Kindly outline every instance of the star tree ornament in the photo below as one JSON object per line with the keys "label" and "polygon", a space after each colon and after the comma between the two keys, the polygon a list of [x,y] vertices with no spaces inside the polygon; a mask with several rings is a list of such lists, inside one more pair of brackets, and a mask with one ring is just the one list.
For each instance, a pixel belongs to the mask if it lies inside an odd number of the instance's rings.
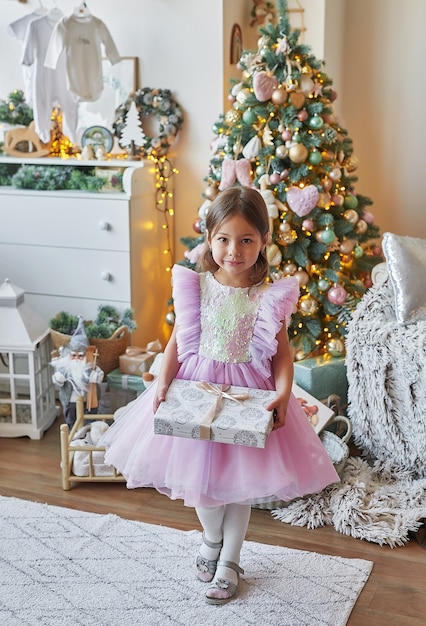
{"label": "star tree ornament", "polygon": [[[297,359],[324,353],[334,357],[344,355],[344,339],[351,314],[371,282],[371,269],[383,259],[379,242],[379,230],[368,208],[372,201],[357,191],[355,174],[358,164],[348,132],[340,123],[334,111],[333,104],[337,97],[323,63],[313,55],[310,47],[299,42],[300,31],[291,30],[286,0],[276,0],[276,20],[260,26],[256,50],[244,51],[238,64],[242,77],[232,81],[229,94],[229,107],[212,126],[214,136],[202,208],[231,184],[245,184],[258,190],[266,201],[270,222],[270,235],[266,251],[272,281],[288,276],[294,276],[300,284],[299,303],[290,321],[289,336]],[[190,266],[191,250],[204,241],[204,233],[198,237],[184,242],[190,249],[183,263]]]}

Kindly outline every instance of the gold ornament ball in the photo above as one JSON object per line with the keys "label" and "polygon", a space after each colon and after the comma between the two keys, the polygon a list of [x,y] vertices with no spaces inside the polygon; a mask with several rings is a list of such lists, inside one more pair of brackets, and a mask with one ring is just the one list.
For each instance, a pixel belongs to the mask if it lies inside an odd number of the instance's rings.
{"label": "gold ornament ball", "polygon": [[291,225],[287,222],[281,222],[279,226],[279,231],[282,233],[287,233],[291,231]]}
{"label": "gold ornament ball", "polygon": [[283,88],[276,88],[272,93],[271,99],[273,103],[277,105],[281,105],[287,101],[288,95],[287,91]]}
{"label": "gold ornament ball", "polygon": [[359,219],[357,223],[356,224],[354,229],[357,234],[365,234],[368,228],[368,224],[362,219]]}
{"label": "gold ornament ball", "polygon": [[302,270],[297,270],[293,275],[298,281],[301,287],[306,285],[309,281],[309,275],[306,271]]}
{"label": "gold ornament ball", "polygon": [[335,357],[339,357],[343,356],[345,352],[345,348],[344,343],[340,338],[330,338],[332,339],[328,340],[326,345],[327,351],[331,356]]}
{"label": "gold ornament ball", "polygon": [[359,216],[357,212],[353,209],[348,209],[344,211],[343,215],[346,220],[355,225],[358,221],[359,220]]}
{"label": "gold ornament ball", "polygon": [[348,156],[343,162],[343,164],[346,169],[349,173],[354,171],[358,168],[359,162],[358,156],[353,155]]}
{"label": "gold ornament ball", "polygon": [[342,241],[340,245],[340,252],[343,254],[350,254],[354,248],[356,244],[356,242],[352,240],[348,239],[343,241]]}
{"label": "gold ornament ball", "polygon": [[286,275],[295,275],[293,274],[297,271],[297,267],[294,263],[288,262],[290,263],[286,263],[283,267],[283,273]]}
{"label": "gold ornament ball", "polygon": [[302,163],[307,159],[308,155],[308,150],[301,142],[290,147],[288,157],[295,163]]}
{"label": "gold ornament ball", "polygon": [[327,178],[325,180],[324,178],[322,185],[323,183],[323,188],[326,192],[330,191],[333,184],[331,180]]}
{"label": "gold ornament ball", "polygon": [[228,110],[225,116],[225,121],[229,124],[236,124],[240,120],[242,115],[241,111],[233,110]]}
{"label": "gold ornament ball", "polygon": [[213,201],[216,197],[218,193],[218,190],[214,187],[210,185],[205,189],[204,196],[205,194],[206,199]]}
{"label": "gold ornament ball", "polygon": [[317,301],[311,295],[307,294],[300,298],[299,303],[299,309],[300,313],[304,316],[313,315],[318,311],[319,306]]}
{"label": "gold ornament ball", "polygon": [[340,180],[342,174],[340,169],[339,167],[335,167],[328,175],[332,180],[336,182],[339,180]]}
{"label": "gold ornament ball", "polygon": [[277,245],[276,244],[272,244],[268,246],[267,245],[266,254],[267,260],[270,266],[274,266],[280,264],[282,260],[282,254]]}
{"label": "gold ornament ball", "polygon": [[297,233],[294,229],[286,232],[280,232],[277,237],[278,242],[282,244],[283,246],[290,245],[296,241],[297,237]]}
{"label": "gold ornament ball", "polygon": [[283,159],[289,154],[289,152],[285,145],[278,145],[276,148],[275,152],[275,156],[278,158]]}

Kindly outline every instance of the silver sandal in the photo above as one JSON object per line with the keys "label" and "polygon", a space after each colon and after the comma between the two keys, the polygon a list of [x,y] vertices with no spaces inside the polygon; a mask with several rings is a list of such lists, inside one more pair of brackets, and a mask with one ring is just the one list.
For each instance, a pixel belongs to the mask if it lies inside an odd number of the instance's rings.
{"label": "silver sandal", "polygon": [[[238,585],[227,579],[223,578],[217,578],[209,587],[206,594],[205,599],[207,603],[215,605],[222,605],[228,602],[237,593]],[[244,574],[244,570],[237,564],[233,562],[225,560],[219,560],[216,565],[229,568],[235,571],[237,575]],[[229,594],[227,597],[223,598],[209,597],[207,593],[212,589],[226,590]]]}
{"label": "silver sandal", "polygon": [[[200,554],[198,554],[195,565],[196,569],[196,574],[197,578],[203,582],[211,582],[215,574],[217,568],[218,558],[214,560],[209,560],[204,557]],[[206,539],[204,532],[203,531],[202,537],[203,543],[207,546],[213,549],[222,549],[223,541],[215,543],[211,542]]]}

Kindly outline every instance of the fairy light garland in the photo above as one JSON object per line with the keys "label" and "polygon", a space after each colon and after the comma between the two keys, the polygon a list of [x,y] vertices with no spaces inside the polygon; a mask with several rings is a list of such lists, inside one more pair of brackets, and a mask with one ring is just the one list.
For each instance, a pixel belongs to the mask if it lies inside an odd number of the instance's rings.
{"label": "fairy light garland", "polygon": [[156,177],[156,210],[162,213],[164,220],[162,227],[166,232],[167,247],[163,250],[163,254],[169,257],[169,264],[166,268],[166,272],[170,272],[174,262],[173,248],[171,239],[170,218],[174,216],[173,201],[174,195],[169,183],[172,176],[179,173],[168,158],[164,156],[150,155],[146,158],[154,164],[154,169]]}

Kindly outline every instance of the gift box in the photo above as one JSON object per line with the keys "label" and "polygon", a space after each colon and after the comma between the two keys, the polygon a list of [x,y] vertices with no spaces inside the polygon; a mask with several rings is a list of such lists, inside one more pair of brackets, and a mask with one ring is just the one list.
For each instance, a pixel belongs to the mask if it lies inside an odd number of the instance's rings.
{"label": "gift box", "polygon": [[315,432],[318,434],[331,422],[334,416],[334,411],[319,400],[297,385],[298,384],[293,383],[292,388],[292,392],[298,401],[307,418],[314,428]]}
{"label": "gift box", "polygon": [[302,360],[294,363],[294,380],[297,385],[317,398],[324,399],[333,394],[337,394],[344,403],[346,402],[348,386],[346,372],[345,357],[340,357],[320,356]]}
{"label": "gift box", "polygon": [[275,396],[275,391],[261,390],[235,386],[215,385],[211,383],[189,381],[174,379],[168,390],[166,400],[161,403],[154,417],[154,431],[158,434],[197,439],[206,439],[223,443],[263,448],[273,425],[273,413],[265,409]]}
{"label": "gift box", "polygon": [[124,354],[119,356],[119,368],[122,374],[141,376],[145,372],[149,370],[157,354],[161,352],[162,348],[162,344],[157,340],[156,340],[147,344],[146,348],[141,348],[132,346],[127,348]]}
{"label": "gift box", "polygon": [[140,376],[123,374],[118,367],[108,374],[107,375],[107,387],[109,391],[110,397],[111,411],[113,412],[119,408],[126,405],[133,400],[145,390],[144,382]]}

